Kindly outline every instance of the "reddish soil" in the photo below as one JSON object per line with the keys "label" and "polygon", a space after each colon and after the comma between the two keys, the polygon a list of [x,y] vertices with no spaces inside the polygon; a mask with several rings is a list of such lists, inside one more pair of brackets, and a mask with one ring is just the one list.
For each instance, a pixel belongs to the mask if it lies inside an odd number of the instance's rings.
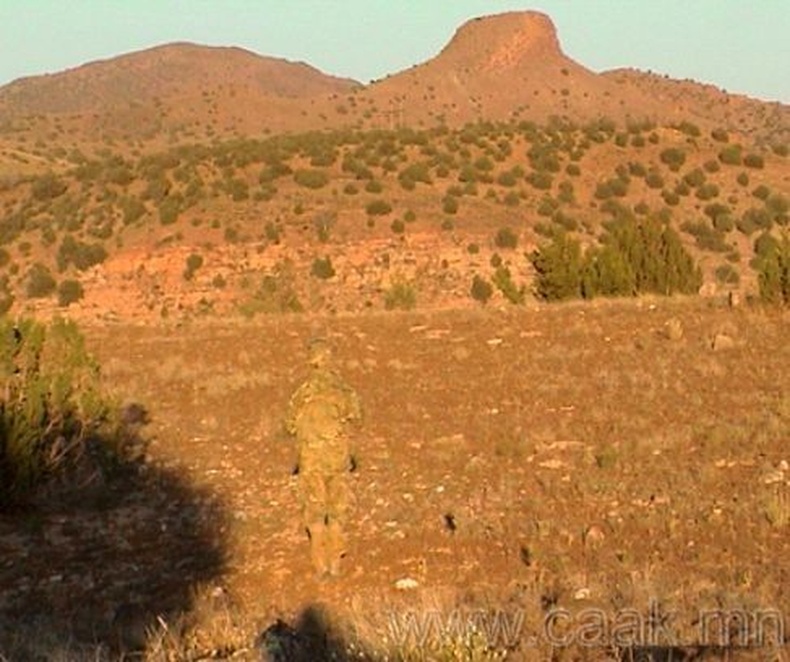
{"label": "reddish soil", "polygon": [[[102,362],[108,385],[127,401],[141,403],[150,413],[148,460],[152,471],[178,476],[182,503],[216,504],[214,543],[226,561],[212,570],[199,564],[165,532],[172,508],[149,501],[150,516],[163,523],[158,553],[171,564],[180,553],[186,570],[180,577],[169,565],[134,592],[148,610],[192,584],[199,595],[224,595],[236,620],[220,634],[240,647],[276,617],[291,619],[313,606],[326,610],[348,638],[350,626],[368,643],[386,634],[390,609],[518,608],[526,617],[519,657],[529,653],[549,607],[600,609],[613,616],[630,607],[644,613],[654,601],[678,615],[673,624],[677,642],[696,644],[694,616],[705,608],[777,609],[790,614],[786,595],[790,473],[782,473],[790,433],[788,313],[721,308],[693,300],[659,300],[590,305],[565,305],[504,312],[490,310],[327,317],[277,316],[247,324],[203,323],[180,326],[108,326],[88,328],[89,343]],[[326,334],[335,345],[339,367],[363,398],[367,420],[359,436],[360,466],[353,479],[356,502],[350,528],[351,549],[342,578],[325,584],[314,579],[298,514],[292,442],[281,433],[281,421],[289,395],[305,374],[305,342],[314,334]],[[72,561],[91,550],[91,535],[77,523],[71,531],[45,517],[36,527],[47,539],[59,532],[58,550],[72,550],[45,570],[4,575],[5,592],[58,593],[78,618],[92,604],[114,614],[121,594],[86,583],[86,566]],[[30,536],[0,537],[9,562],[32,553]],[[136,530],[149,537],[148,517],[124,509],[129,518],[129,530],[115,520],[117,535]],[[143,577],[155,564],[139,539],[128,548]],[[90,566],[95,578],[118,570],[117,563],[96,553]],[[195,641],[205,641],[216,610],[196,627]],[[679,319],[683,337],[670,341],[667,322]],[[403,578],[417,582],[409,591],[394,587]]]}

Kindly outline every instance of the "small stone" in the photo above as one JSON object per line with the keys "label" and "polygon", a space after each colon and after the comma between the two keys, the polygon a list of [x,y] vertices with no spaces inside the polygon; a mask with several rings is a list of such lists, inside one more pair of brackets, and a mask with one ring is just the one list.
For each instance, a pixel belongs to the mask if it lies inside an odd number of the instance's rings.
{"label": "small stone", "polygon": [[722,333],[717,333],[713,338],[711,346],[714,351],[720,351],[730,349],[735,347],[735,340],[730,336],[726,334]]}
{"label": "small stone", "polygon": [[677,318],[671,318],[666,324],[666,334],[668,339],[672,341],[677,341],[683,338],[684,332],[682,322]]}
{"label": "small stone", "polygon": [[573,599],[577,601],[589,600],[591,596],[591,591],[588,587],[583,587],[574,592]]}
{"label": "small stone", "polygon": [[398,590],[411,590],[415,589],[419,587],[419,582],[411,577],[407,577],[399,579],[395,582],[395,588]]}

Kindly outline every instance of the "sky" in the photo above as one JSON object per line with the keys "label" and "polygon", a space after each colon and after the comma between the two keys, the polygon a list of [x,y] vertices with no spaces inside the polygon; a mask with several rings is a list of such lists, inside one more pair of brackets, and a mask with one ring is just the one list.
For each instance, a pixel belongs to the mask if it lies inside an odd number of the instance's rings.
{"label": "sky", "polygon": [[326,73],[368,82],[408,68],[437,54],[463,22],[474,17],[506,11],[533,9],[547,13],[557,26],[560,42],[566,55],[596,72],[626,66],[711,84],[731,92],[790,104],[790,3],[786,0],[239,0],[0,0],[0,86],[22,76],[55,72],[95,60],[174,41],[239,46],[260,54],[307,62]]}

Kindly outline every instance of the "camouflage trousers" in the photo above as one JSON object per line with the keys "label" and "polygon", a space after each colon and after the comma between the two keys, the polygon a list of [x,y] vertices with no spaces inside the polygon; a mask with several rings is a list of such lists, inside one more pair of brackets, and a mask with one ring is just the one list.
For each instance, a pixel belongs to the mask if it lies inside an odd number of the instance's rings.
{"label": "camouflage trousers", "polygon": [[350,503],[350,490],[348,474],[344,471],[333,472],[314,470],[301,472],[299,490],[303,519],[310,541],[312,563],[319,576],[340,574],[340,562],[346,551],[344,530]]}

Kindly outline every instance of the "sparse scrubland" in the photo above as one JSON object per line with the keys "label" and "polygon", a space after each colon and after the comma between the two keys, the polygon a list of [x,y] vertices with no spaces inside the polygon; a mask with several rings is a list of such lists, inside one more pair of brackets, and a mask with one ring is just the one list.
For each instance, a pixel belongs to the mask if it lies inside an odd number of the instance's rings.
{"label": "sparse scrubland", "polygon": [[[269,63],[272,89],[228,81],[228,70],[256,71],[255,55],[183,45],[166,47],[80,72],[80,85],[61,85],[63,74],[0,88],[0,660],[511,660],[695,659],[709,655],[782,658],[790,639],[787,562],[790,551],[790,203],[787,108],[630,70],[595,75],[562,56],[547,17],[527,14],[470,23],[435,60],[369,86]],[[313,577],[298,508],[293,444],[281,426],[289,395],[305,375],[306,345],[315,335],[330,339],[341,371],[364,402],[349,549],[341,578],[325,583]],[[83,105],[127,86],[138,75],[141,101]],[[175,60],[185,78],[174,102],[162,71]],[[543,58],[520,52],[530,40],[539,42]],[[187,72],[199,61],[199,85]]]}

